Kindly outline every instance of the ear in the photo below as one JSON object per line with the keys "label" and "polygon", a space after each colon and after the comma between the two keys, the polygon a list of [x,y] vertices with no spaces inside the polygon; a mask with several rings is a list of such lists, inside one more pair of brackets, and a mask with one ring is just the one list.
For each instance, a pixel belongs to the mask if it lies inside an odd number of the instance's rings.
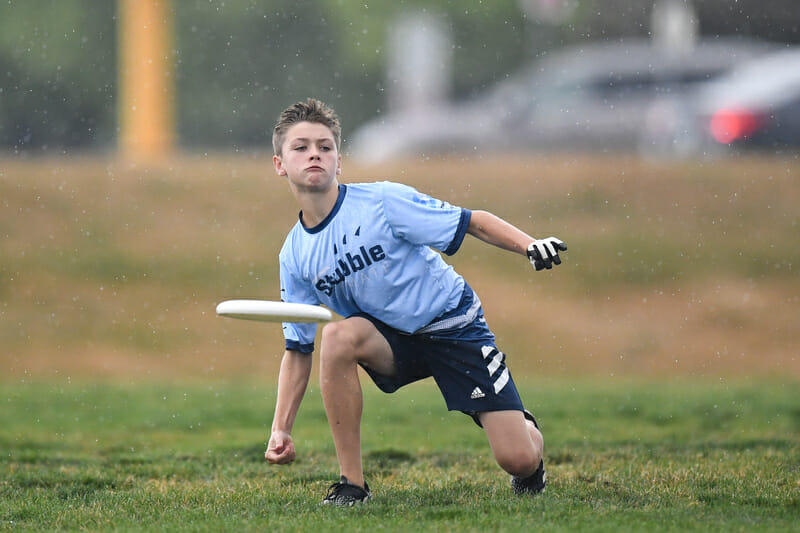
{"label": "ear", "polygon": [[337,164],[336,173],[337,175],[341,175],[342,173],[342,158],[341,154],[339,154],[337,160]]}
{"label": "ear", "polygon": [[287,174],[286,170],[283,165],[281,157],[277,155],[273,155],[273,164],[276,171],[279,176],[286,176]]}

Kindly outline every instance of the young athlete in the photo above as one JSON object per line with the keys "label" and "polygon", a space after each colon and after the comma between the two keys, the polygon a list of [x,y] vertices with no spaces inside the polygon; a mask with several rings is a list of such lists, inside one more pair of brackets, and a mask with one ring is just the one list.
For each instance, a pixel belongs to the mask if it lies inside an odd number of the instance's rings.
{"label": "young athlete", "polygon": [[[273,133],[274,165],[278,175],[285,177],[301,209],[298,222],[291,230],[280,253],[281,294],[283,301],[325,305],[346,318],[328,324],[322,329],[320,352],[320,386],[340,468],[340,481],[331,485],[323,504],[349,505],[370,500],[371,493],[363,474],[360,435],[362,396],[357,367],[361,366],[383,392],[390,393],[411,382],[433,376],[449,408],[467,413],[484,429],[497,464],[511,475],[514,492],[535,494],[544,490],[543,439],[533,416],[525,410],[494,337],[486,323],[478,296],[436,250],[452,256],[459,248],[466,233],[504,249],[527,255],[536,270],[560,264],[559,252],[567,249],[563,242],[553,237],[537,240],[488,212],[467,210],[430,197],[404,185],[389,182],[340,185],[337,176],[341,173],[340,126],[334,111],[315,99],[293,105],[281,114]],[[283,325],[286,347],[281,365],[274,419],[265,458],[272,464],[285,464],[295,460],[296,451],[290,434],[310,377],[316,325],[287,323]]]}

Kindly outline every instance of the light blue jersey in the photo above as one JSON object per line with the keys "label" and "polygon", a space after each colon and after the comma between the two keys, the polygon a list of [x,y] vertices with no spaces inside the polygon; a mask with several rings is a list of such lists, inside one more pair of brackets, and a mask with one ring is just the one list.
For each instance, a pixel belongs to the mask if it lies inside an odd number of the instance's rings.
{"label": "light blue jersey", "polygon": [[[333,209],[323,222],[313,228],[305,228],[299,221],[290,232],[280,252],[280,276],[282,301],[325,305],[344,317],[359,313],[365,313],[402,332],[413,333],[422,330],[436,318],[458,307],[465,287],[465,281],[434,249],[451,256],[458,250],[466,233],[471,215],[470,211],[427,196],[408,186],[389,182],[339,185],[339,196]],[[287,349],[312,352],[317,325],[285,323],[283,328]],[[480,306],[476,297],[475,311]]]}

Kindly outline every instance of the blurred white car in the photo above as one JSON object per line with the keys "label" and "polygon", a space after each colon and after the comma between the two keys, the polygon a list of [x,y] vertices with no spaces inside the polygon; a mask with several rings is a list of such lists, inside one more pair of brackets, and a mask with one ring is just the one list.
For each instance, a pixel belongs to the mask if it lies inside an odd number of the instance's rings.
{"label": "blurred white car", "polygon": [[756,149],[773,151],[800,150],[800,47],[789,47],[745,62],[719,78],[700,85],[683,99],[662,103],[662,108],[654,107],[649,118],[648,142],[655,154],[676,155],[722,154],[741,149]]}
{"label": "blurred white car", "polygon": [[772,47],[764,43],[742,39],[700,41],[690,55],[677,57],[643,39],[636,38],[609,42],[589,42],[544,54],[534,65],[502,81],[486,93],[469,101],[439,104],[422,110],[393,113],[378,117],[356,130],[350,139],[348,150],[353,157],[365,162],[378,162],[392,158],[451,153],[487,153],[496,152],[588,149],[599,150],[634,150],[640,145],[651,107],[663,97],[683,95],[694,85],[717,77],[744,60],[763,54]]}

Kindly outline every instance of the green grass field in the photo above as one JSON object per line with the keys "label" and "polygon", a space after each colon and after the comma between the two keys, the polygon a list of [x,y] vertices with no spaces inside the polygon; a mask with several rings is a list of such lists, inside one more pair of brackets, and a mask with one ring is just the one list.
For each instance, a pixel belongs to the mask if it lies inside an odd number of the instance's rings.
{"label": "green grass field", "polygon": [[335,456],[316,384],[305,400],[293,434],[301,456],[290,468],[269,467],[263,460],[282,345],[281,328],[215,317],[214,305],[225,298],[278,298],[277,253],[297,213],[285,183],[273,174],[268,156],[239,157],[183,156],[151,167],[100,157],[0,159],[0,530],[357,530],[516,531],[540,527],[552,531],[796,531],[800,518],[800,252],[800,167],[795,156],[656,163],[621,156],[427,160],[374,169],[345,166],[344,182],[393,179],[466,208],[490,210],[537,236],[558,235],[570,245],[561,267],[535,274],[526,260],[468,239],[450,261],[477,291],[528,407],[535,412],[545,432],[549,488],[541,498],[513,498],[507,477],[494,465],[482,432],[461,414],[447,413],[437,391],[422,383],[386,397],[365,383],[364,462],[376,500],[362,509],[323,509],[318,503],[337,474]]}
{"label": "green grass field", "polygon": [[358,509],[333,509],[319,505],[329,483],[337,478],[335,457],[320,398],[313,388],[298,418],[295,434],[300,456],[292,467],[272,467],[262,459],[275,391],[255,384],[172,385],[18,384],[2,386],[0,481],[0,529],[229,530],[356,530],[519,531],[538,527],[550,531],[795,531],[800,517],[800,403],[796,383],[771,381],[705,382],[585,381],[549,381],[522,391],[532,408],[539,413],[545,431],[549,487],[543,496],[519,498],[511,492],[507,476],[493,463],[482,432],[461,414],[447,412],[435,388],[420,383],[389,397],[368,387],[363,431],[366,470],[375,501]]}

